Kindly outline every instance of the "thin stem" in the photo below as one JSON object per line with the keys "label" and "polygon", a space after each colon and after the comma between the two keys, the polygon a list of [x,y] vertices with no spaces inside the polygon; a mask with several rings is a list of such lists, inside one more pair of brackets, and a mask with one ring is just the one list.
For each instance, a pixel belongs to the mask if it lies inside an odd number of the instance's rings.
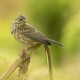
{"label": "thin stem", "polygon": [[[22,50],[22,51],[19,55],[18,57],[10,66],[6,71],[0,78],[0,80],[5,80],[18,68],[20,64],[21,64],[26,60],[29,58],[30,58],[32,51],[33,51],[38,48],[41,44],[38,44],[33,46],[27,47],[27,50],[26,48]],[[29,62],[28,60],[27,62]]]}
{"label": "thin stem", "polygon": [[50,51],[48,46],[47,45],[43,45],[45,46],[45,50],[47,55],[48,63],[49,68],[50,80],[53,80],[53,75],[52,64]]}
{"label": "thin stem", "polygon": [[0,80],[6,80],[16,69],[19,65],[21,63],[22,59],[18,57],[10,66],[7,70],[0,78]]}
{"label": "thin stem", "polygon": [[26,57],[27,59],[29,57],[26,53],[24,48],[21,53],[20,53],[18,57],[10,66],[6,71],[0,78],[0,80],[5,80],[18,68],[20,64],[22,64]]}

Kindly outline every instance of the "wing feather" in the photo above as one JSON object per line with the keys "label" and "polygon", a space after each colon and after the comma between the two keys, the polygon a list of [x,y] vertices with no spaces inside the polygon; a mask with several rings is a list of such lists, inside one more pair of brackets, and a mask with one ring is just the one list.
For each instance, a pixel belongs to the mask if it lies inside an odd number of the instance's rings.
{"label": "wing feather", "polygon": [[39,42],[43,43],[47,45],[48,45],[52,44],[49,42],[47,37],[43,34],[35,29],[30,25],[29,24],[25,26],[25,30],[20,30],[20,33],[24,35],[26,37]]}

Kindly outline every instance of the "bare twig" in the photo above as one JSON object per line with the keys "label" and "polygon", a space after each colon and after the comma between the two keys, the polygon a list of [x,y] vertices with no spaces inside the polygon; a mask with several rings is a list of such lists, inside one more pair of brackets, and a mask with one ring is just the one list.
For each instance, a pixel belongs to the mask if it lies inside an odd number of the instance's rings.
{"label": "bare twig", "polygon": [[22,51],[18,57],[10,66],[6,71],[0,78],[0,80],[6,80],[18,67],[26,60],[27,61],[29,57],[30,59],[30,56],[26,55],[26,54],[23,49]]}
{"label": "bare twig", "polygon": [[6,80],[15,70],[19,65],[21,63],[22,59],[18,57],[10,66],[6,71],[0,78],[0,80]]}
{"label": "bare twig", "polygon": [[[22,75],[20,74],[25,75],[28,69],[28,66],[30,62],[30,57],[32,52],[40,46],[42,44],[35,44],[37,45],[30,46],[22,50],[22,51],[19,55],[17,59],[14,61],[6,71],[0,78],[0,80],[6,80],[18,67],[19,69],[19,74]],[[52,78],[52,67],[51,58],[50,51],[47,45],[45,45],[45,50],[47,55],[49,67],[50,80],[54,80]],[[20,75],[19,78],[20,80]],[[22,77],[21,76],[21,78],[22,78]]]}
{"label": "bare twig", "polygon": [[22,74],[26,74],[28,68],[29,62],[30,64],[30,59],[31,53],[41,45],[42,44],[35,44],[37,45],[30,46],[22,50],[22,51],[19,55],[18,57],[10,66],[6,71],[0,78],[0,80],[5,80],[18,68],[20,68],[19,72],[20,71],[19,73]]}

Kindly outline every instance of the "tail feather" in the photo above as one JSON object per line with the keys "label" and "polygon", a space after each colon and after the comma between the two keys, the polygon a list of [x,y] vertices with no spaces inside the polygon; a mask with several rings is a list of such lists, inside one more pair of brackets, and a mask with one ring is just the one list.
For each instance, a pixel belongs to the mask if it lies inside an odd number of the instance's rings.
{"label": "tail feather", "polygon": [[64,46],[60,43],[54,40],[49,39],[51,40],[48,41],[52,44],[55,44],[60,46],[62,47]]}

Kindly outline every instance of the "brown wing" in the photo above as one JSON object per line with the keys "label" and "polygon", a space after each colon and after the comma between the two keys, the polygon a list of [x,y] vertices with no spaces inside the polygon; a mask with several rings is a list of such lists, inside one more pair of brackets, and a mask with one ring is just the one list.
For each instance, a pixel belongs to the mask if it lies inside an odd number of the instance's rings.
{"label": "brown wing", "polygon": [[52,44],[49,42],[47,37],[43,34],[35,29],[30,25],[28,25],[30,24],[26,25],[24,30],[20,30],[20,33],[24,35],[24,36],[36,41],[43,43],[47,45],[48,45]]}

